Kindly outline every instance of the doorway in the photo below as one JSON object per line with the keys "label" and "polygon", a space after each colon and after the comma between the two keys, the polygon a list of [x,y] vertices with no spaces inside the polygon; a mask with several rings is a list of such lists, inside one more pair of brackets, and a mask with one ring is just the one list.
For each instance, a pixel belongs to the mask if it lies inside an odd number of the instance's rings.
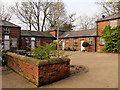
{"label": "doorway", "polygon": [[85,49],[82,45],[84,41],[85,40],[81,40],[81,51],[83,51]]}
{"label": "doorway", "polygon": [[4,48],[5,50],[9,50],[10,48],[10,41],[4,41]]}
{"label": "doorway", "polygon": [[34,49],[35,49],[35,42],[33,41],[31,41],[31,48]]}
{"label": "doorway", "polygon": [[65,42],[63,40],[62,45],[62,50],[66,49],[65,48]]}

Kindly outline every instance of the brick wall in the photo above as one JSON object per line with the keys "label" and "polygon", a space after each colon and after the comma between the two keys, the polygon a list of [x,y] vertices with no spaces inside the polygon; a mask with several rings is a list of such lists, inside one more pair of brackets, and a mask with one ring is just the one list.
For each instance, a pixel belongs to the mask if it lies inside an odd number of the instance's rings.
{"label": "brick wall", "polygon": [[[84,42],[88,42],[88,38],[92,38],[92,45],[91,45],[84,49],[86,49],[86,50],[91,52],[95,52],[95,37],[85,37],[81,38],[70,38],[60,39],[60,40],[65,42],[65,47],[67,50],[69,46],[70,49],[76,48],[74,49],[81,50],[81,40],[84,40]],[[76,39],[78,43],[77,45],[74,45],[74,40]],[[66,44],[66,40],[68,40],[68,44]],[[62,45],[59,47],[62,48]]]}
{"label": "brick wall", "polygon": [[23,76],[24,77],[32,82],[36,85],[38,86],[41,85],[53,82],[57,80],[59,80],[68,76],[69,76],[70,72],[70,60],[69,58],[65,58],[50,60],[39,60],[28,57],[23,56],[8,52],[5,56],[5,60],[7,61],[7,65],[11,68],[16,72]]}

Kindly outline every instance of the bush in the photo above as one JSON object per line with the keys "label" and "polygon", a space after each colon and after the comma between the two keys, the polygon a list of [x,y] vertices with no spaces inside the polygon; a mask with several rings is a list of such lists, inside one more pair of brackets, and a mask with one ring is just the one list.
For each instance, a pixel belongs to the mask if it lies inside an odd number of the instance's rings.
{"label": "bush", "polygon": [[73,48],[72,51],[77,51],[77,49]]}
{"label": "bush", "polygon": [[71,51],[70,47],[68,47],[68,51]]}
{"label": "bush", "polygon": [[85,49],[81,51],[83,52],[87,51],[85,50]]}
{"label": "bush", "polygon": [[118,52],[119,50],[119,49],[120,45],[119,47],[120,43],[119,45],[120,39],[120,26],[114,27],[116,28],[111,28],[110,26],[106,26],[104,30],[102,31],[101,36],[105,41],[104,50],[107,52]]}
{"label": "bush", "polygon": [[89,43],[87,42],[83,42],[82,46],[84,47],[88,47],[89,45]]}

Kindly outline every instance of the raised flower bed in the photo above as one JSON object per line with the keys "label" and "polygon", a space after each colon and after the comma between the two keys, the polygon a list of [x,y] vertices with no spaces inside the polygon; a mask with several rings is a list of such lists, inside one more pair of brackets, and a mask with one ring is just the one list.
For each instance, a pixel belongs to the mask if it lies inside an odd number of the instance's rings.
{"label": "raised flower bed", "polygon": [[70,59],[68,58],[59,58],[47,60],[40,60],[29,57],[24,56],[9,52],[7,52],[4,57],[7,62],[7,65],[12,69],[27,79],[32,82],[36,85],[38,86],[49,83],[62,79],[69,76],[70,72]]}

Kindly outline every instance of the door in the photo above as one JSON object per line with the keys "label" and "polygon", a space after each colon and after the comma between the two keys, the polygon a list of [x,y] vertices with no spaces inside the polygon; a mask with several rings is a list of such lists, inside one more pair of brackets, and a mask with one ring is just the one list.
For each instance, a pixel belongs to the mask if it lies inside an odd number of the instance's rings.
{"label": "door", "polygon": [[63,40],[62,45],[62,50],[66,49],[65,48],[65,42]]}
{"label": "door", "polygon": [[4,48],[5,50],[9,50],[10,48],[10,42],[8,41],[4,41]]}
{"label": "door", "polygon": [[84,41],[85,40],[81,40],[81,51],[85,49],[82,45]]}
{"label": "door", "polygon": [[35,42],[33,41],[31,41],[31,48],[34,49],[35,47]]}

